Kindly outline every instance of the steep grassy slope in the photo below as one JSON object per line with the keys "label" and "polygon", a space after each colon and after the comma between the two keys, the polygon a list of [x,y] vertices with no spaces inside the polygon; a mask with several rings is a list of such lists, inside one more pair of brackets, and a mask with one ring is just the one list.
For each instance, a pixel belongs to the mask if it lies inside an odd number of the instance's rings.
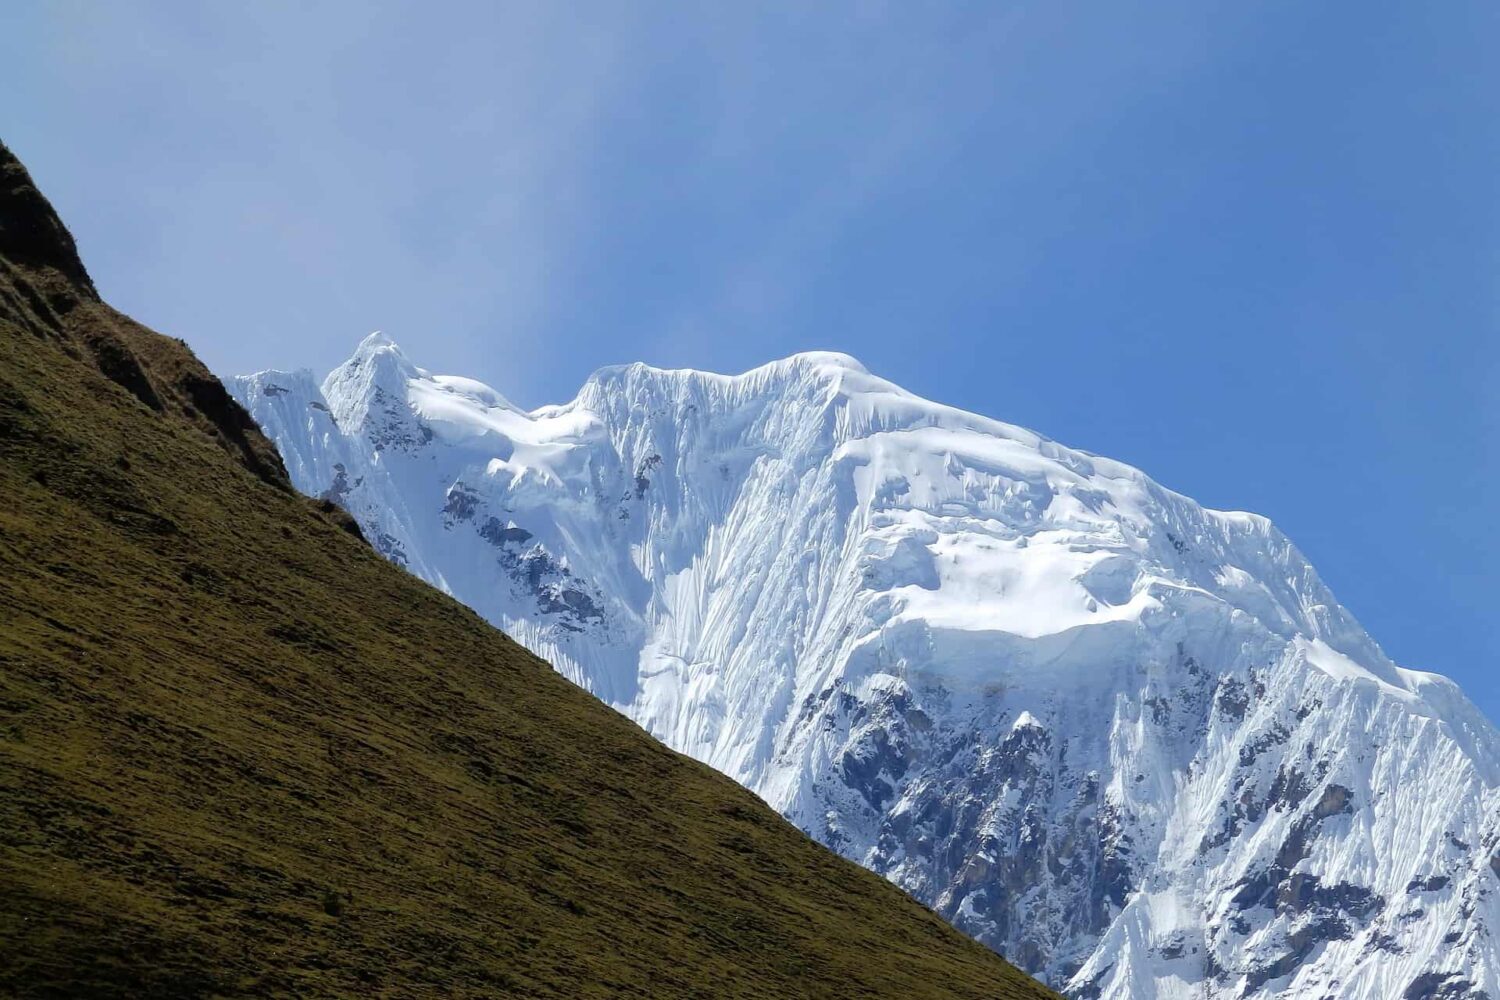
{"label": "steep grassy slope", "polygon": [[459,605],[375,556],[336,511],[319,509],[289,490],[277,456],[181,343],[151,333],[100,303],[63,227],[7,150],[0,152],[0,995],[342,995],[1043,997],[1047,992],[876,877],[818,847],[729,780],[662,747]]}

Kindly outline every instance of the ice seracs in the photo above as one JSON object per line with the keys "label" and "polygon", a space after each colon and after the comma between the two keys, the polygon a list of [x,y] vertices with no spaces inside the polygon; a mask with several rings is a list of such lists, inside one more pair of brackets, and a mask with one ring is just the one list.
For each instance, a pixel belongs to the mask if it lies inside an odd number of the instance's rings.
{"label": "ice seracs", "polygon": [[822,842],[885,875],[1033,973],[1079,997],[1500,997],[1500,738],[1450,681],[1393,665],[1290,543],[1264,517],[1207,510],[1125,465],[1068,448],[1029,431],[915,397],[839,353],[800,354],[733,377],[632,365],[599,370],[570,403],[525,412],[482,383],[420,370],[388,338],[371,337],[317,389],[307,374],[261,373],[231,387],[280,447],[298,487],[344,503],[379,550],[461,599],[664,740],[739,779]]}

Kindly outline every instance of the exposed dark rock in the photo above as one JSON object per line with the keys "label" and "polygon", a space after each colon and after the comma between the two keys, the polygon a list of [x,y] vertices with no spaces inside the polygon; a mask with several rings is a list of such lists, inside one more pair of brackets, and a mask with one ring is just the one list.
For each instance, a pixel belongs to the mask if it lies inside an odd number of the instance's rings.
{"label": "exposed dark rock", "polygon": [[341,463],[336,463],[334,467],[335,471],[334,479],[327,489],[321,494],[320,499],[341,505],[350,488],[346,467]]}
{"label": "exposed dark rock", "polygon": [[1300,915],[1314,911],[1336,911],[1363,919],[1384,905],[1384,898],[1366,887],[1343,882],[1326,885],[1314,875],[1294,872],[1279,885],[1276,898],[1278,912]]}
{"label": "exposed dark rock", "polygon": [[[1265,814],[1267,803],[1261,801],[1255,796],[1253,786],[1245,785],[1234,803],[1232,810],[1225,818],[1219,830],[1212,834],[1206,834],[1200,844],[1200,852],[1205,853],[1226,843],[1241,832],[1246,825],[1258,822]],[[1275,789],[1273,784],[1273,798]]]}
{"label": "exposed dark rock", "polygon": [[405,451],[413,451],[433,441],[434,433],[403,400],[394,397],[378,386],[373,393],[369,409],[373,415],[378,413],[382,418],[368,430],[367,435],[373,449],[378,452],[391,449]]}
{"label": "exposed dark rock", "polygon": [[479,530],[480,536],[493,545],[497,546],[516,545],[522,544],[533,537],[532,533],[522,528],[514,526],[507,527],[495,517],[488,517]]}
{"label": "exposed dark rock", "polygon": [[1247,713],[1250,700],[1248,692],[1244,684],[1236,678],[1226,678],[1220,686],[1216,698],[1216,708],[1222,716],[1234,721],[1242,721]]}
{"label": "exposed dark rock", "polygon": [[1125,904],[1133,890],[1132,877],[1133,845],[1116,808],[1109,804],[1101,812],[1100,828],[1102,849],[1099,858],[1097,874],[1092,884],[1090,900],[1094,925],[1102,929]]}
{"label": "exposed dark rock", "polygon": [[1403,1000],[1429,1000],[1436,995],[1436,990],[1453,977],[1451,974],[1437,973],[1424,973],[1413,979],[1403,994]]}
{"label": "exposed dark rock", "polygon": [[1284,762],[1279,769],[1267,796],[1267,807],[1280,806],[1286,811],[1296,810],[1311,792],[1311,785],[1308,776],[1291,764]]}
{"label": "exposed dark rock", "polygon": [[1443,875],[1434,875],[1424,879],[1413,879],[1406,887],[1406,893],[1429,892],[1439,891],[1451,885],[1451,878]]}
{"label": "exposed dark rock", "polygon": [[1189,946],[1186,934],[1180,931],[1175,933],[1172,937],[1157,948],[1157,953],[1162,959],[1173,960],[1178,959],[1189,953]]}
{"label": "exposed dark rock", "polygon": [[37,188],[25,168],[4,143],[0,141],[0,256],[22,266],[53,268],[62,273],[87,299],[98,300],[98,294],[79,256],[74,240],[48,201]]}
{"label": "exposed dark rock", "polygon": [[388,533],[382,532],[374,539],[374,547],[381,555],[404,568],[409,565],[408,557],[402,545],[398,539]]}
{"label": "exposed dark rock", "polygon": [[603,611],[592,597],[580,589],[551,585],[538,589],[538,599],[539,609],[545,614],[571,614],[575,619],[590,620],[603,619]]}
{"label": "exposed dark rock", "polygon": [[1319,946],[1329,941],[1351,939],[1352,929],[1347,921],[1336,915],[1329,914],[1321,916],[1298,928],[1288,935],[1287,942],[1290,950],[1270,963],[1254,968],[1247,972],[1243,996],[1252,993],[1268,982],[1291,974]]}
{"label": "exposed dark rock", "polygon": [[500,548],[499,562],[536,600],[540,613],[557,616],[556,625],[570,631],[580,631],[586,622],[604,620],[605,613],[598,601],[568,569],[539,544],[519,555],[511,546],[532,537],[523,529],[502,528],[496,518],[489,518],[481,530],[481,535]]}
{"label": "exposed dark rock", "polygon": [[325,403],[315,400],[308,402],[309,408],[322,412],[328,419],[335,428],[340,427],[337,420],[330,409]]}
{"label": "exposed dark rock", "polygon": [[1353,793],[1349,788],[1336,784],[1329,784],[1313,811],[1313,815],[1316,819],[1321,820],[1337,814],[1352,812],[1352,803]]}
{"label": "exposed dark rock", "polygon": [[1294,871],[1298,864],[1309,855],[1311,839],[1324,818],[1349,810],[1352,792],[1343,785],[1330,784],[1314,810],[1295,822],[1269,868],[1243,879],[1232,901],[1240,910],[1262,905],[1284,915],[1301,916],[1313,913],[1317,918],[1310,926],[1329,928],[1343,922],[1340,913],[1362,920],[1385,903],[1385,899],[1366,887],[1344,882],[1326,885],[1314,874]]}
{"label": "exposed dark rock", "polygon": [[1241,766],[1249,766],[1257,757],[1276,746],[1284,744],[1290,738],[1290,732],[1278,722],[1271,728],[1259,734],[1240,749],[1239,760]]}
{"label": "exposed dark rock", "polygon": [[1166,698],[1159,696],[1152,696],[1144,700],[1143,704],[1151,709],[1152,721],[1159,726],[1165,723],[1170,719],[1171,710],[1169,703]]}
{"label": "exposed dark rock", "polygon": [[638,500],[643,498],[650,485],[649,473],[661,465],[662,459],[659,454],[652,454],[642,461],[635,472],[634,481],[634,496]]}
{"label": "exposed dark rock", "polygon": [[839,760],[839,769],[844,782],[861,794],[872,809],[879,811],[894,793],[894,788],[885,775],[898,778],[905,773],[907,763],[899,748],[893,744],[889,732],[883,727],[872,727],[861,734],[854,745],[845,750]]}
{"label": "exposed dark rock", "polygon": [[1402,1000],[1489,1000],[1488,993],[1469,980],[1456,973],[1440,973],[1432,972],[1420,975],[1412,981],[1402,995]]}
{"label": "exposed dark rock", "polygon": [[461,481],[454,483],[446,492],[445,503],[442,511],[446,523],[457,521],[472,520],[481,502],[479,494]]}

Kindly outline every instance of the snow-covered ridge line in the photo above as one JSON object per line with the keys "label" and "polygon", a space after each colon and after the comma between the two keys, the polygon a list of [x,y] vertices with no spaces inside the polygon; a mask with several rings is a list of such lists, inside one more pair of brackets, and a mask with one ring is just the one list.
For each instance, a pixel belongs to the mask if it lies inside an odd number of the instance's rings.
{"label": "snow-covered ridge line", "polygon": [[1336,600],[1294,545],[1261,516],[1207,510],[1129,466],[912,395],[841,354],[805,353],[731,376],[630,365],[600,369],[570,402],[525,412],[482,382],[420,370],[387,338],[375,336],[317,387],[310,373],[260,373],[230,386],[279,446],[298,488],[344,503],[382,552],[470,605],[667,742],[740,779],[817,838],[896,882],[1032,972],[1080,996],[1499,997],[1500,737],[1450,680],[1397,667]]}

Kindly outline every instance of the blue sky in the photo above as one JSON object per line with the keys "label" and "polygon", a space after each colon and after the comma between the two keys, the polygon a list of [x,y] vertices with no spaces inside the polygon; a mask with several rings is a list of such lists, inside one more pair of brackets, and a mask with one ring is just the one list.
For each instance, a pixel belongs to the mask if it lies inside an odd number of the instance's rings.
{"label": "blue sky", "polygon": [[478,376],[528,406],[569,398],[592,368],[629,359],[734,372],[801,349],[841,349],[918,393],[1035,428],[1064,442],[1131,462],[1209,505],[1267,513],[1307,552],[1339,596],[1400,663],[1452,674],[1494,719],[1500,712],[1500,97],[1500,9],[1489,3],[996,3],[972,4],[243,4],[13,4],[0,11],[0,135],[24,158],[72,227],[102,292],[137,318],[188,341],[221,374],[273,366],[331,368],[371,329],[385,329],[424,367]]}

